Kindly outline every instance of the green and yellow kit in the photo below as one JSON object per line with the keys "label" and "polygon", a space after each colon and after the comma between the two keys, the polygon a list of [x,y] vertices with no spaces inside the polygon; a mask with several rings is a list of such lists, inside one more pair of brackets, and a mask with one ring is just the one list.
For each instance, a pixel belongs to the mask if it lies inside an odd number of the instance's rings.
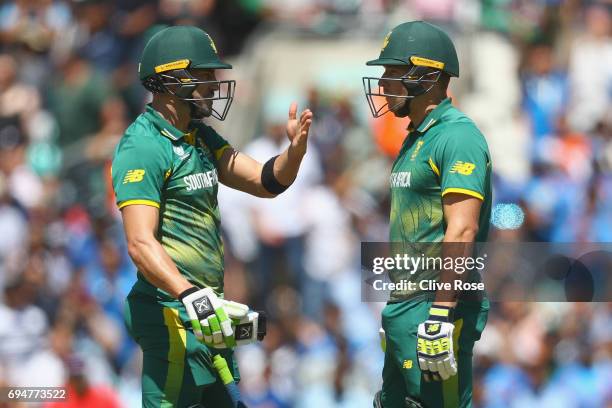
{"label": "green and yellow kit", "polygon": [[[428,114],[418,127],[410,131],[393,165],[390,181],[391,192],[390,241],[406,247],[429,248],[435,252],[439,246],[424,243],[440,243],[444,238],[446,227],[443,211],[443,197],[450,193],[461,193],[482,200],[477,241],[485,241],[488,233],[491,209],[491,161],[486,140],[473,122],[464,114],[451,105],[451,100],[447,98]],[[402,407],[407,396],[420,400],[427,407],[471,407],[472,349],[485,326],[489,305],[486,299],[480,302],[464,302],[460,300],[455,310],[455,351],[458,362],[458,374],[443,382],[422,383],[416,352],[417,329],[419,324],[427,320],[434,293],[416,291],[392,292],[390,301],[382,312],[382,324],[386,334],[386,345],[382,399],[384,408]],[[405,272],[391,272],[391,280],[395,282],[405,278]],[[426,274],[431,271],[421,271],[410,280],[432,278]],[[440,253],[424,253],[428,256],[440,256]]]}
{"label": "green and yellow kit", "polygon": [[[159,221],[156,237],[184,277],[198,288],[211,287],[218,295],[223,296],[223,246],[221,238],[219,209],[217,200],[218,184],[217,161],[229,144],[210,127],[203,124],[194,125],[186,134],[175,128],[150,106],[129,126],[116,149],[112,167],[112,176],[117,205],[120,209],[135,203],[159,208]],[[224,406],[221,401],[227,397],[212,363],[212,351],[198,341],[192,331],[184,329],[189,321],[181,302],[151,284],[138,271],[138,278],[126,302],[125,316],[129,331],[144,353],[142,382],[144,407],[184,407],[206,402],[204,406]],[[223,353],[236,379],[239,375],[232,354],[230,350]]]}

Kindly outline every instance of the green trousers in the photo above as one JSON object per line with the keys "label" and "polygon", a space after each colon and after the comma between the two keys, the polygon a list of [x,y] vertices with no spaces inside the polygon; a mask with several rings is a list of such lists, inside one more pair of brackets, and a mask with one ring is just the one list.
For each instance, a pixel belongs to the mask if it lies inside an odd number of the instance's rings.
{"label": "green trousers", "polygon": [[143,353],[142,386],[142,406],[147,408],[192,407],[218,408],[233,407],[231,400],[213,365],[212,360],[214,354],[220,354],[226,359],[229,369],[237,382],[239,378],[238,368],[231,350],[217,350],[209,348],[200,342],[191,330],[185,329],[188,318],[182,303],[177,300],[158,297],[132,290],[128,296],[125,308],[125,320],[129,333],[142,349]]}
{"label": "green trousers", "polygon": [[458,366],[458,374],[445,381],[427,382],[422,379],[417,356],[417,333],[418,325],[427,319],[432,302],[428,300],[411,300],[402,302],[387,304],[382,313],[382,326],[386,333],[386,346],[381,400],[384,408],[405,408],[405,398],[409,397],[421,402],[427,408],[463,408],[472,406],[472,352],[474,344],[479,338],[486,324],[489,307],[488,299],[481,302],[459,302],[454,312],[454,322],[455,326],[453,344]]}

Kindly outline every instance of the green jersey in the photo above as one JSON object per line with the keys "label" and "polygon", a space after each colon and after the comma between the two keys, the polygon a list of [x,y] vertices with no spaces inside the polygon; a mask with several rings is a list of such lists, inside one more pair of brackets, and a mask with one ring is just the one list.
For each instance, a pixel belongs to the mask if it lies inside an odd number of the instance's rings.
{"label": "green jersey", "polygon": [[[122,208],[131,204],[143,204],[159,208],[159,223],[156,237],[184,277],[198,287],[211,287],[218,295],[223,293],[224,256],[220,230],[220,217],[217,199],[218,185],[217,161],[229,144],[210,127],[202,124],[195,125],[189,133],[185,134],[168,123],[150,105],[127,129],[116,149],[112,165],[112,176],[117,205]],[[148,283],[139,272],[135,289],[156,296],[168,294]]]}
{"label": "green jersey", "polygon": [[[486,140],[473,122],[464,114],[452,106],[451,101],[448,97],[428,114],[416,130],[412,130],[406,138],[398,156],[394,162],[390,179],[391,195],[390,230],[390,242],[404,243],[442,242],[446,228],[443,211],[442,197],[449,193],[460,193],[472,196],[482,200],[477,241],[486,241],[491,213],[491,160]],[[414,255],[440,256],[440,246],[425,246]],[[407,277],[403,273],[392,273],[391,277],[394,282]],[[392,298],[404,297],[410,293],[393,292]],[[417,279],[425,279],[429,277],[422,274]]]}

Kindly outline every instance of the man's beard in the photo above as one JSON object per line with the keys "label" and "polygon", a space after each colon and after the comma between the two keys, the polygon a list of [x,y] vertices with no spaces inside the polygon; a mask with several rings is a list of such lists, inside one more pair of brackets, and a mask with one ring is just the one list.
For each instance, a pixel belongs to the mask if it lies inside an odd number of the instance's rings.
{"label": "man's beard", "polygon": [[404,83],[407,93],[412,97],[404,99],[403,104],[395,104],[390,110],[398,117],[406,117],[410,115],[410,111],[411,103],[414,98],[429,92],[432,88],[427,89],[420,84],[408,84]]}
{"label": "man's beard", "polygon": [[410,112],[410,106],[412,99],[412,98],[409,99],[407,98],[402,101],[401,106],[399,103],[394,105],[391,109],[390,107],[390,109],[395,116],[401,118],[409,116]]}
{"label": "man's beard", "polygon": [[202,120],[211,116],[212,114],[212,106],[208,106],[207,101],[189,101],[191,120]]}
{"label": "man's beard", "polygon": [[387,103],[388,109],[394,116],[402,118],[408,116],[410,112],[410,103],[413,98],[404,98],[396,97],[395,103],[391,104],[388,98]]}

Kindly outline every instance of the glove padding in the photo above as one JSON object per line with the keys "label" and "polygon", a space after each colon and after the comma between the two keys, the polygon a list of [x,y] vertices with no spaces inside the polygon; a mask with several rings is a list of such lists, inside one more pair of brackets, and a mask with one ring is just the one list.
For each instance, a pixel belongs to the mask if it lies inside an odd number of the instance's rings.
{"label": "glove padding", "polygon": [[246,316],[248,312],[248,306],[235,302],[227,301],[218,298],[214,292],[209,288],[200,289],[193,287],[182,293],[179,298],[184,305],[190,320],[194,333],[199,340],[208,346],[216,348],[235,347],[234,331],[232,325],[232,320],[240,320]]}
{"label": "glove padding", "polygon": [[234,331],[233,342],[228,342],[224,345],[217,346],[216,348],[224,348],[244,345],[263,340],[266,333],[266,317],[264,312],[258,311],[249,311],[245,316],[240,319],[232,319],[232,324]]}
{"label": "glove padding", "polygon": [[442,306],[431,306],[429,319],[418,326],[417,341],[417,352],[419,363],[423,376],[426,381],[435,381],[446,380],[457,373],[457,366],[453,348],[453,340],[454,324],[450,323],[449,315],[452,309]]}

